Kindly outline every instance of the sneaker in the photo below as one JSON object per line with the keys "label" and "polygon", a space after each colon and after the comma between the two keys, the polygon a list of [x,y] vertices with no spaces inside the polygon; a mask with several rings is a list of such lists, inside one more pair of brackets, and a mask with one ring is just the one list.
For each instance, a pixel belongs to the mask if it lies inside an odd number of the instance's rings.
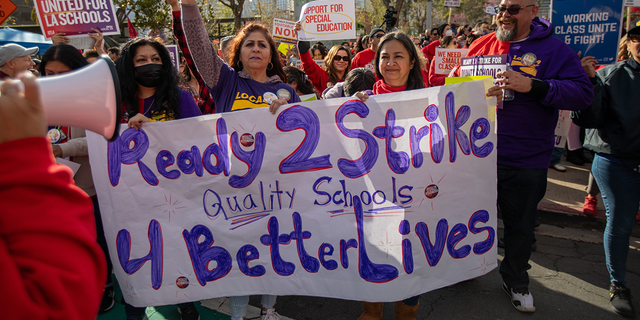
{"label": "sneaker", "polygon": [[280,315],[276,312],[274,308],[270,308],[272,309],[268,309],[265,311],[261,309],[261,320],[280,320]]}
{"label": "sneaker", "polygon": [[503,289],[510,297],[513,305],[518,311],[523,312],[534,312],[535,310],[534,302],[533,298],[531,294],[527,288],[517,289],[510,288],[503,282]]}
{"label": "sneaker", "polygon": [[110,310],[114,307],[115,303],[114,297],[115,297],[114,287],[111,285],[107,287],[105,287],[101,303],[99,309],[99,314],[102,314]]}
{"label": "sneaker", "polygon": [[194,303],[190,303],[182,306],[179,306],[178,311],[182,316],[181,319],[184,320],[199,320],[200,318],[199,313]]}
{"label": "sneaker", "polygon": [[592,216],[596,216],[597,212],[597,202],[598,202],[596,197],[588,196],[586,196],[585,199],[583,207],[583,212],[585,215]]}
{"label": "sneaker", "polygon": [[550,168],[552,168],[560,172],[564,172],[566,171],[566,167],[562,166],[561,164],[557,163],[558,164],[551,165]]}
{"label": "sneaker", "polygon": [[631,296],[630,291],[625,285],[616,283],[611,283],[610,288],[610,302],[616,313],[625,317],[631,318],[635,317],[635,313],[633,305],[631,301]]}

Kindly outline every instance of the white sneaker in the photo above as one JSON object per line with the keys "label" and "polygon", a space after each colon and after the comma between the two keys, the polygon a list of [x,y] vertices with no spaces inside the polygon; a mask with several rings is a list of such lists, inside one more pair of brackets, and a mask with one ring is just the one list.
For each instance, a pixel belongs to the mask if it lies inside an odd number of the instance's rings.
{"label": "white sneaker", "polygon": [[560,172],[566,172],[566,167],[562,166],[562,165],[558,163],[556,164],[555,164],[551,166],[550,167]]}
{"label": "white sneaker", "polygon": [[276,312],[274,308],[270,308],[272,309],[267,309],[267,311],[263,311],[261,308],[261,320],[280,320],[280,315]]}
{"label": "white sneaker", "polygon": [[534,301],[532,295],[528,289],[516,289],[514,292],[514,289],[510,288],[503,282],[503,290],[510,296],[512,304],[518,311],[523,312],[534,312],[535,310]]}

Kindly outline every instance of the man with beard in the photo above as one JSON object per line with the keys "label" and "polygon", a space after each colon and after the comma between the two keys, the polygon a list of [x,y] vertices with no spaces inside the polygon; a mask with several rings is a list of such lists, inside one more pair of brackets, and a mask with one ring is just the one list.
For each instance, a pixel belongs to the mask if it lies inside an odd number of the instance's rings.
{"label": "man with beard", "polygon": [[490,55],[507,55],[511,69],[496,73],[498,86],[489,89],[488,95],[499,95],[500,89],[512,89],[516,97],[510,101],[504,101],[502,108],[497,110],[498,156],[497,162],[498,186],[498,208],[504,223],[504,234],[505,254],[499,269],[503,279],[503,288],[510,298],[514,307],[521,312],[535,312],[533,296],[529,291],[529,278],[527,273],[534,234],[534,224],[536,219],[537,205],[546,192],[547,173],[554,144],[554,130],[557,122],[559,109],[577,110],[586,108],[593,100],[593,88],[576,53],[561,40],[552,36],[553,29],[550,23],[536,16],[539,8],[534,0],[502,0],[497,10],[497,30],[474,41],[467,56]]}

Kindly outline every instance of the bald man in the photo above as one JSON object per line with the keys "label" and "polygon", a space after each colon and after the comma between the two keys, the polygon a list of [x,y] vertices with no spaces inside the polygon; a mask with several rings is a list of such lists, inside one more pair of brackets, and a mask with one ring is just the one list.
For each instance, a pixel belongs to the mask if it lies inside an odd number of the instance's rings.
{"label": "bald man", "polygon": [[521,312],[535,312],[534,299],[529,291],[529,278],[527,273],[534,235],[534,226],[538,204],[546,192],[547,173],[554,144],[554,134],[559,109],[579,110],[587,107],[593,99],[593,88],[576,53],[561,40],[552,36],[553,29],[550,23],[536,16],[539,9],[535,0],[502,0],[497,9],[497,30],[474,41],[467,56],[490,55],[507,55],[511,70],[497,72],[499,86],[489,89],[489,93],[505,89],[514,90],[514,99],[503,102],[503,108],[497,110],[498,134],[498,205],[504,224],[505,256],[499,269],[503,280],[503,288],[509,296],[514,307]]}

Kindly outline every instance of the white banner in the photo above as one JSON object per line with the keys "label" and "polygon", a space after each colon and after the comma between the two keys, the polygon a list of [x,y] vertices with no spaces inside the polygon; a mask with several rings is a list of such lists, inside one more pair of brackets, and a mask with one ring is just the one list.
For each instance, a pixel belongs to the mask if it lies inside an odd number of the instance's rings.
{"label": "white banner", "polygon": [[88,135],[91,164],[114,271],[127,301],[135,306],[163,305],[219,297],[253,294],[302,295],[369,301],[397,301],[485,274],[497,267],[497,254],[495,99],[485,97],[486,90],[493,85],[491,79],[370,97],[366,104],[349,98],[323,100],[283,106],[275,116],[265,108],[157,123],[145,123],[141,130],[127,129],[112,144],[95,134]]}
{"label": "white banner", "polygon": [[356,38],[355,0],[319,0],[309,2],[304,5],[301,10],[300,19],[302,23],[302,30],[298,32],[298,39],[302,41],[332,40],[341,39],[352,39]]}
{"label": "white banner", "polygon": [[456,66],[461,64],[461,58],[466,56],[468,49],[454,49],[436,48],[434,59],[435,66],[434,72],[437,74],[441,74],[448,75],[452,69]]}

